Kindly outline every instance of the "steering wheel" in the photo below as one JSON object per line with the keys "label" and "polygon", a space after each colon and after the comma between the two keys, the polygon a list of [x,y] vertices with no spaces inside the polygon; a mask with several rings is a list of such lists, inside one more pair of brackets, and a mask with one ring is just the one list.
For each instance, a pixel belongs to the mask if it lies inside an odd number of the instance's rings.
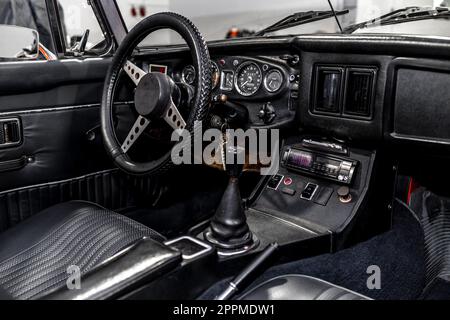
{"label": "steering wheel", "polygon": [[[171,160],[171,150],[155,160],[144,162],[137,162],[132,160],[128,154],[130,149],[145,130],[154,123],[163,123],[160,125],[169,125],[173,130],[181,129],[188,130],[192,135],[195,122],[204,120],[207,116],[210,100],[212,82],[211,77],[211,65],[209,53],[206,42],[194,24],[183,16],[173,13],[158,13],[143,20],[132,29],[126,36],[116,52],[107,74],[104,86],[101,107],[101,130],[106,150],[118,167],[132,174],[153,174],[168,170],[173,164]],[[178,33],[186,42],[191,52],[193,64],[197,72],[195,83],[195,92],[188,118],[184,119],[179,110],[179,106],[175,105],[173,97],[178,89],[174,81],[166,74],[154,72],[145,72],[131,61],[132,55],[137,46],[150,34],[161,29],[169,29]],[[121,144],[117,139],[114,128],[113,115],[114,98],[119,78],[123,74],[128,75],[134,83],[136,87],[134,95],[134,107],[138,116],[126,139]],[[156,121],[163,118],[164,122]]]}

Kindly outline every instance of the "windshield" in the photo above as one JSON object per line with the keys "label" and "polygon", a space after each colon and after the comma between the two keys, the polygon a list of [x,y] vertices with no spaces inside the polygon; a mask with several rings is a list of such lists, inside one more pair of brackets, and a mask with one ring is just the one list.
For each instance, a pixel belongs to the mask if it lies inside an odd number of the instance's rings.
{"label": "windshield", "polygon": [[[327,0],[229,0],[225,1],[219,0],[116,0],[129,30],[142,19],[147,16],[158,12],[171,11],[179,13],[191,19],[198,27],[208,41],[251,36],[287,16],[296,12],[309,11],[329,11],[330,7]],[[372,19],[379,17],[390,12],[410,6],[429,7],[449,7],[450,0],[417,0],[413,1],[401,0],[331,0],[335,10],[349,10],[349,13],[338,17],[343,28]],[[450,37],[450,19],[441,18],[382,25],[377,24],[351,31],[354,33],[383,33]],[[322,33],[340,33],[339,28],[334,18],[326,19],[268,33],[267,35],[307,34]],[[146,45],[167,44],[177,44],[182,42],[178,36],[168,31],[160,31],[144,41]]]}

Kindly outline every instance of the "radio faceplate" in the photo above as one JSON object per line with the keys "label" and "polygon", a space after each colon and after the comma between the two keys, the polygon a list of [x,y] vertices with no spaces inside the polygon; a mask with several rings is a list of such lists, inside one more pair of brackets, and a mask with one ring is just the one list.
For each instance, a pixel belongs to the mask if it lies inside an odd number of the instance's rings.
{"label": "radio faceplate", "polygon": [[331,180],[339,183],[348,185],[352,183],[353,178],[358,162],[354,160],[341,158],[336,156],[309,150],[301,147],[293,146],[288,146],[283,149],[281,161],[282,166],[290,170],[306,173]]}

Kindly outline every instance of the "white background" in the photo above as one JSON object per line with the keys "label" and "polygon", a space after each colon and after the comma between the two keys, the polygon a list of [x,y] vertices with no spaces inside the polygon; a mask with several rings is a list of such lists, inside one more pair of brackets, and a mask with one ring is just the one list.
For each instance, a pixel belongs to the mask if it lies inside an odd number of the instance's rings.
{"label": "white background", "polygon": [[[127,26],[131,28],[144,17],[132,17],[131,10],[134,6],[138,11],[141,6],[145,7],[147,15],[164,11],[173,11],[185,15],[193,21],[208,40],[224,38],[228,30],[232,27],[245,28],[251,30],[258,30],[293,12],[313,10],[329,10],[327,0],[117,0]],[[379,16],[394,9],[412,5],[423,6],[439,6],[444,0],[332,0],[336,10],[346,8],[351,9],[351,15],[339,17],[344,25],[362,21]],[[95,42],[102,37],[100,30],[90,11],[77,9],[81,3],[86,3],[86,0],[59,0],[64,10],[66,21],[66,28],[69,35],[81,35],[86,28],[91,29],[91,42]],[[338,27],[333,19],[323,21],[290,29],[290,33],[336,32]],[[164,43],[168,41],[175,41],[174,36],[161,32],[152,36],[153,43]],[[409,26],[408,33],[415,33]],[[416,28],[423,28],[422,24]],[[431,34],[434,30],[429,30]]]}

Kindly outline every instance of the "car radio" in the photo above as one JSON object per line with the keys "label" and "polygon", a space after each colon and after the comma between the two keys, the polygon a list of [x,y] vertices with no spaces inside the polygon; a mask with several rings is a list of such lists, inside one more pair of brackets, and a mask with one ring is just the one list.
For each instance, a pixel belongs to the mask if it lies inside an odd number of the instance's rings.
{"label": "car radio", "polygon": [[356,161],[342,158],[323,153],[316,152],[296,146],[289,146],[284,148],[281,159],[282,166],[290,170],[306,173],[335,181],[344,184],[351,184],[358,162]]}

